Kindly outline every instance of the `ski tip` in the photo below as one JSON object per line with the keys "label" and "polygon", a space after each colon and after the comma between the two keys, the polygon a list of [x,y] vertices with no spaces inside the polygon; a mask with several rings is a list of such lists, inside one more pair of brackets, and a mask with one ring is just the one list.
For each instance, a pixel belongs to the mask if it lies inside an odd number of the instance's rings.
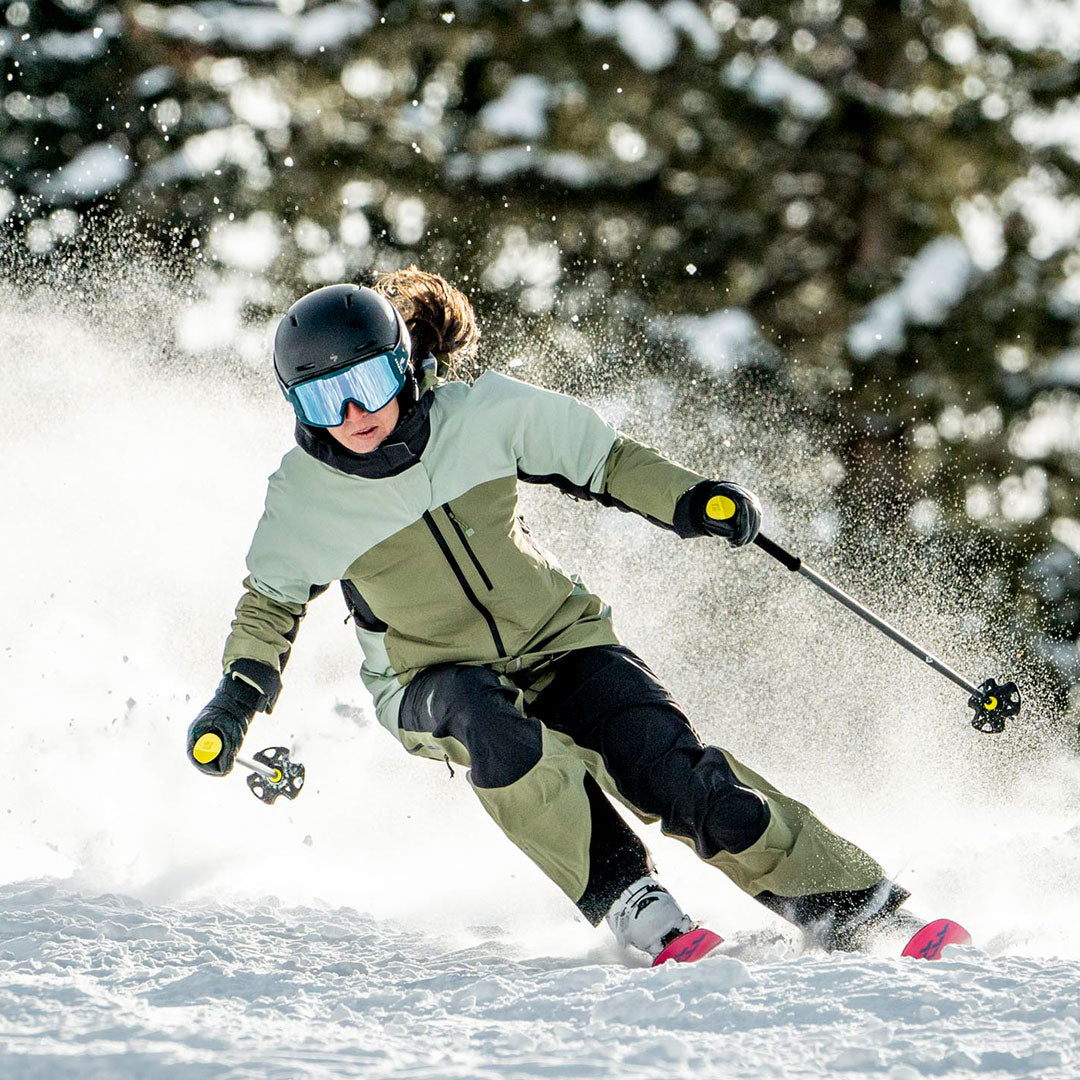
{"label": "ski tip", "polygon": [[955,921],[944,919],[938,919],[923,926],[909,941],[903,950],[901,956],[932,960],[939,959],[944,948],[949,945],[966,945],[972,942],[971,936],[965,928]]}
{"label": "ski tip", "polygon": [[723,937],[707,929],[699,928],[681,935],[672,940],[655,959],[652,966],[659,966],[669,961],[680,963],[690,963],[701,959],[723,942]]}

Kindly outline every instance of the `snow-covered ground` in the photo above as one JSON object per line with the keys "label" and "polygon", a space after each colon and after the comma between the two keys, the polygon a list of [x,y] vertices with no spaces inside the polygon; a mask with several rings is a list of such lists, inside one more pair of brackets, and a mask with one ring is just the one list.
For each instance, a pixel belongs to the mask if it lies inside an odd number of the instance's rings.
{"label": "snow-covered ground", "polygon": [[[832,825],[871,850],[914,895],[915,910],[960,918],[979,943],[938,963],[804,953],[782,925],[676,843],[644,830],[666,880],[687,909],[729,939],[723,953],[692,967],[652,970],[616,953],[491,825],[459,773],[409,758],[374,722],[357,674],[359,652],[333,591],[310,606],[274,716],[257,718],[247,748],[286,743],[308,767],[308,784],[296,802],[263,807],[236,776],[215,782],[184,761],[183,732],[219,678],[218,661],[267,477],[291,441],[291,415],[266,376],[264,392],[242,383],[212,358],[161,356],[154,321],[181,304],[181,293],[139,271],[128,281],[105,282],[85,309],[60,292],[1,297],[0,503],[4,508],[4,602],[0,606],[0,694],[5,764],[0,822],[0,1078],[507,1077],[1075,1077],[1080,1071],[1080,762],[1062,751],[1034,749],[1043,719],[1036,685],[1022,719],[997,740],[971,731],[962,694],[757,553],[687,546],[638,520],[534,490],[526,493],[531,528],[614,604],[620,629],[686,703],[701,731],[810,804]],[[731,474],[760,489],[780,539],[811,535],[813,494],[829,461],[791,431],[760,432],[720,412]],[[955,595],[914,567],[892,582],[880,567],[828,567],[844,585],[869,587],[884,574],[889,617],[979,679],[1006,671],[991,622],[974,641],[956,634]],[[677,447],[679,431],[663,420],[663,392],[643,391],[646,413],[607,402],[630,430]],[[784,468],[770,468],[769,447],[782,447]]]}
{"label": "snow-covered ground", "polygon": [[422,931],[343,908],[290,908],[275,902],[151,905],[118,895],[80,896],[51,883],[22,882],[0,889],[0,1073],[7,1078],[162,1077],[291,1080],[295,1078],[568,1078],[885,1076],[897,1080],[947,1076],[1074,1078],[1080,1017],[1076,961],[953,950],[938,964],[878,958],[791,954],[781,941],[765,949],[750,942],[693,966],[625,967],[593,955],[527,955],[498,936],[456,946]]}

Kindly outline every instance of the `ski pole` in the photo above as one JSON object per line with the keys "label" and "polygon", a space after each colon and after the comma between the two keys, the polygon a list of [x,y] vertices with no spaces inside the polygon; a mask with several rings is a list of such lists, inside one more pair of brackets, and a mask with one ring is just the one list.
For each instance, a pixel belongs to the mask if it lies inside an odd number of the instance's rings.
{"label": "ski pole", "polygon": [[965,678],[814,570],[803,563],[800,557],[792,554],[759,532],[754,541],[756,545],[792,572],[797,572],[885,635],[970,694],[968,704],[975,714],[971,722],[973,727],[985,733],[998,733],[1004,730],[1005,718],[1018,714],[1021,704],[1020,693],[1014,682],[997,682],[991,677],[978,686]]}
{"label": "ski pole", "polygon": [[242,767],[250,770],[266,779],[277,783],[281,778],[279,771],[250,760],[237,756],[234,761]]}

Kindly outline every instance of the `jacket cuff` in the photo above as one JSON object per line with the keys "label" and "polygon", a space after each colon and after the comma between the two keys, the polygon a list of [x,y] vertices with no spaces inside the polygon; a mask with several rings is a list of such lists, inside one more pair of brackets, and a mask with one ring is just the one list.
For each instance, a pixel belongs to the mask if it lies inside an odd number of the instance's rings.
{"label": "jacket cuff", "polygon": [[264,662],[248,658],[239,658],[231,663],[226,671],[222,686],[231,698],[252,711],[272,712],[281,688],[281,677],[279,672]]}
{"label": "jacket cuff", "polygon": [[673,528],[680,537],[687,538],[711,535],[710,531],[705,524],[705,506],[719,486],[719,482],[714,480],[704,480],[689,489],[677,501],[673,516]]}

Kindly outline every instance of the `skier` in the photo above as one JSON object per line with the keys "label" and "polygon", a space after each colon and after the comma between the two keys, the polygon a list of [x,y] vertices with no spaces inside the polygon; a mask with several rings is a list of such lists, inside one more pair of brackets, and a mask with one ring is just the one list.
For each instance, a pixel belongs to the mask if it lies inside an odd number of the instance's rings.
{"label": "skier", "polygon": [[701,476],[613,429],[585,404],[489,370],[471,384],[444,376],[475,355],[480,333],[468,298],[442,278],[411,267],[381,277],[369,288],[344,283],[320,288],[295,302],[277,326],[272,360],[280,387],[297,414],[296,441],[269,482],[265,509],[247,557],[248,574],[224,652],[222,682],[188,730],[187,753],[198,769],[219,777],[229,772],[255,712],[272,712],[281,688],[281,677],[308,601],[339,581],[364,655],[360,675],[374,699],[378,719],[412,754],[469,767],[469,783],[494,821],[568,896],[593,926],[606,919],[617,940],[655,958],[695,959],[721,940],[700,930],[656,877],[649,853],[612,806],[608,795],[685,842],[739,886],[827,949],[858,950],[883,933],[910,935],[923,924],[900,909],[908,896],[869,855],[831,831],[806,808],[716,746],[703,745],[688,718],[644,662],[617,639],[609,607],[540,549],[517,513],[517,482],[548,483],[571,495],[640,514],[679,537],[720,537],[738,549],[755,539],[762,516],[755,496],[739,484]]}

